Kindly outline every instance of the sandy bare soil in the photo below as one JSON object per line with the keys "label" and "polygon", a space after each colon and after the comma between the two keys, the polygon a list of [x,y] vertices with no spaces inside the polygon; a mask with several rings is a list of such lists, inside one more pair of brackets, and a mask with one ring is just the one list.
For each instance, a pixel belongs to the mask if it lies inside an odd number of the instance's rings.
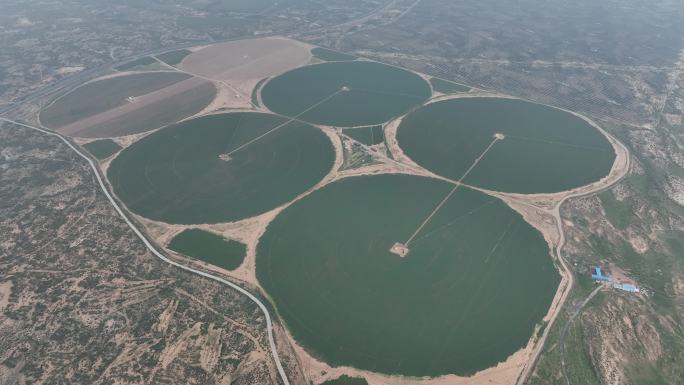
{"label": "sandy bare soil", "polygon": [[82,66],[72,66],[68,67],[63,67],[59,68],[56,72],[61,75],[64,75],[76,73],[83,71],[86,68]]}
{"label": "sandy bare soil", "polygon": [[[233,80],[229,83],[232,87],[243,95],[251,97],[246,101],[251,104],[251,98],[252,92],[261,79],[255,78],[251,78],[253,79]],[[260,99],[260,94],[258,100],[259,104],[263,106],[263,104]]]}
{"label": "sandy bare soil", "polygon": [[333,379],[343,375],[366,378],[369,385],[407,385],[419,383],[426,385],[477,385],[510,384],[518,375],[528,360],[533,348],[533,341],[529,342],[527,346],[512,355],[503,362],[493,367],[480,371],[469,377],[465,377],[454,375],[447,375],[431,378],[420,378],[386,375],[357,369],[350,367],[337,367],[333,368],[309,355],[304,348],[297,344],[290,336],[304,370],[309,376],[313,383],[319,384],[327,380]]}
{"label": "sandy bare soil", "polygon": [[11,293],[13,285],[12,281],[8,281],[0,283],[0,311],[1,311],[6,307],[9,302],[9,297]]}
{"label": "sandy bare soil", "polygon": [[239,109],[251,109],[252,107],[250,99],[244,95],[250,95],[251,87],[248,91],[244,91],[241,89],[237,89],[241,92],[239,93],[225,84],[221,82],[215,82],[214,84],[217,89],[217,94],[212,103],[197,115],[202,115],[221,110],[226,109],[234,110]]}
{"label": "sandy bare soil", "polygon": [[224,81],[233,80],[258,79],[273,76],[308,63],[311,58],[310,47],[304,43],[279,37],[235,41],[208,46],[189,55],[180,63],[179,68],[184,71],[212,79]]}
{"label": "sandy bare soil", "polygon": [[424,169],[416,163],[406,155],[404,153],[398,143],[396,135],[397,135],[397,130],[402,121],[403,117],[400,117],[390,122],[386,125],[384,129],[385,135],[385,140],[395,160],[399,162],[410,166],[417,169]]}

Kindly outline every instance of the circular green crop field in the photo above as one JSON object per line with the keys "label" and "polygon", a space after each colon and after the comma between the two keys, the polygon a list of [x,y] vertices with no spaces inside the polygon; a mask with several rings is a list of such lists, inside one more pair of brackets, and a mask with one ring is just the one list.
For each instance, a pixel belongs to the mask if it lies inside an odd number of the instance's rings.
{"label": "circular green crop field", "polygon": [[[145,217],[170,223],[188,224],[211,223],[233,221],[261,214],[289,201],[318,183],[331,170],[335,157],[334,148],[325,134],[315,127],[299,122],[292,122],[274,115],[258,113],[227,113],[201,117],[170,126],[142,139],[120,153],[108,168],[108,177],[116,194],[132,211]],[[276,127],[280,127],[269,134],[261,136]]]}
{"label": "circular green crop field", "polygon": [[418,164],[439,175],[455,180],[460,178],[492,141],[495,133],[502,133],[506,138],[495,143],[463,181],[468,184],[491,190],[515,193],[548,193],[568,190],[594,182],[609,174],[615,158],[614,149],[605,136],[585,120],[559,109],[515,99],[483,97],[468,97],[436,102],[415,110],[404,118],[397,132],[397,140],[403,151]]}
{"label": "circular green crop field", "polygon": [[272,299],[294,337],[316,356],[333,365],[348,365],[377,372],[415,376],[435,376],[452,373],[466,375],[495,365],[526,345],[536,325],[547,312],[559,283],[559,276],[550,258],[547,244],[540,234],[500,200],[467,188],[460,188],[411,242],[409,253],[403,257],[389,252],[394,242],[405,242],[436,205],[454,186],[443,181],[407,175],[381,175],[348,178],[323,187],[285,209],[269,226],[258,245],[256,264],[257,279]]}
{"label": "circular green crop field", "polygon": [[267,82],[261,92],[261,97],[265,105],[272,111],[279,114],[298,118],[312,123],[344,127],[380,124],[403,114],[412,108],[425,102],[431,95],[430,85],[419,76],[408,71],[374,62],[333,62],[306,66],[290,71]]}

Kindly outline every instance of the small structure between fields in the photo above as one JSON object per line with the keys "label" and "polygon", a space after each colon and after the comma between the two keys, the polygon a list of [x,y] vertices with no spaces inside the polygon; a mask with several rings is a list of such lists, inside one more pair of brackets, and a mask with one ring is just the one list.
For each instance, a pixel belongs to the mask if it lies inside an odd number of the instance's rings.
{"label": "small structure between fields", "polygon": [[404,257],[408,254],[409,250],[408,246],[404,244],[397,242],[390,248],[390,252],[391,252],[403,258]]}

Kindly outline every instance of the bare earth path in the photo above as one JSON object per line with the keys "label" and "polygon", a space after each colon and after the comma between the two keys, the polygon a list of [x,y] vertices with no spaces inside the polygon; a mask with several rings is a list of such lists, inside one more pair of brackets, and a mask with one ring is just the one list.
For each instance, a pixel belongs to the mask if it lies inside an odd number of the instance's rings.
{"label": "bare earth path", "polygon": [[285,385],[290,385],[289,381],[280,360],[275,343],[272,320],[269,312],[265,305],[254,295],[241,287],[223,278],[184,265],[168,258],[158,251],[136,226],[134,225],[119,206],[108,190],[93,161],[86,155],[80,151],[69,141],[59,134],[37,127],[0,117],[0,121],[4,121],[9,123],[27,128],[52,136],[59,138],[81,157],[87,161],[94,173],[101,189],[112,205],[117,212],[138,237],[153,254],[163,261],[183,270],[191,272],[229,286],[247,297],[255,303],[256,303],[265,316],[270,349],[280,377]]}

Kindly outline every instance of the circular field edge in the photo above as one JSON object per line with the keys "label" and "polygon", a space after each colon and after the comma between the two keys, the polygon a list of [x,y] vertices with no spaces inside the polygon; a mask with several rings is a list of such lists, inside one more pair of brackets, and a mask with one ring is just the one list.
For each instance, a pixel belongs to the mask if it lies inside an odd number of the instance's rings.
{"label": "circular field edge", "polygon": [[606,172],[592,180],[560,190],[542,191],[511,191],[503,189],[492,188],[475,183],[469,183],[467,179],[464,182],[465,185],[494,193],[499,193],[519,195],[543,195],[564,193],[595,184],[610,176],[613,168],[618,160],[619,150],[612,137],[602,128],[595,122],[589,118],[579,113],[564,108],[528,100],[523,98],[502,94],[463,94],[461,95],[446,95],[433,98],[419,107],[414,109],[398,119],[395,127],[389,131],[388,142],[393,152],[399,151],[399,157],[405,157],[408,161],[425,170],[436,175],[452,180],[459,179],[448,176],[422,164],[407,152],[400,142],[400,132],[405,120],[413,113],[435,104],[452,102],[460,100],[477,99],[509,100],[539,106],[549,110],[558,111],[579,120],[594,131],[599,134],[601,140],[608,144],[612,152],[612,161]]}
{"label": "circular field edge", "polygon": [[[417,72],[397,66],[371,60],[355,60],[351,61],[337,61],[314,63],[305,65],[268,78],[261,86],[258,92],[258,97],[263,107],[274,114],[291,117],[296,116],[301,120],[316,125],[321,125],[342,128],[354,128],[377,125],[383,125],[392,120],[405,115],[413,109],[420,107],[430,100],[433,94],[433,89],[429,82]],[[406,74],[416,80],[420,79],[422,85],[425,89],[426,95],[421,97],[421,101],[404,108],[401,112],[387,116],[383,121],[365,121],[350,125],[341,124],[340,125],[320,120],[311,120],[301,117],[296,113],[294,115],[281,111],[275,111],[264,96],[264,91],[275,82],[284,76],[313,67],[323,66],[350,65],[364,65],[370,64],[387,67]],[[303,113],[300,110],[299,114]]]}
{"label": "circular field edge", "polygon": [[[306,122],[294,122],[282,117],[268,112],[252,111],[230,111],[204,115],[196,117],[163,127],[142,138],[119,152],[112,160],[106,172],[108,181],[118,200],[131,212],[149,220],[176,225],[194,225],[205,224],[228,223],[256,217],[283,205],[288,204],[326,179],[334,169],[337,156],[335,147],[328,135],[319,128]],[[141,151],[139,147],[145,145],[158,138],[160,134],[169,132],[168,130],[176,129],[180,126],[185,130],[192,130],[188,125],[198,120],[229,115],[251,115],[279,119],[279,124],[299,124],[307,130],[314,140],[326,147],[322,149],[327,155],[327,159],[320,164],[326,169],[320,174],[315,183],[311,183],[297,193],[285,199],[281,199],[277,205],[272,205],[267,208],[261,209],[256,212],[238,217],[226,217],[218,219],[181,221],[175,221],[148,215],[130,206],[128,200],[122,197],[117,189],[119,184],[113,174],[117,169],[123,157],[127,156],[133,151]]]}
{"label": "circular field edge", "polygon": [[[332,188],[338,184],[361,179],[377,179],[387,177],[402,177],[418,179],[432,183],[443,183],[448,186],[448,183],[437,178],[399,173],[389,173],[391,174],[368,175],[361,175],[346,177],[328,184],[316,190],[306,197],[294,202],[283,210],[271,221],[258,241],[255,259],[255,269],[257,281],[259,285],[274,306],[276,312],[279,316],[294,341],[304,348],[306,352],[316,359],[320,360],[333,367],[344,366],[350,366],[362,370],[389,375],[397,375],[418,378],[429,377],[433,378],[445,375],[469,376],[479,371],[493,367],[498,363],[506,361],[511,355],[503,357],[497,361],[492,361],[490,365],[467,371],[453,370],[426,374],[422,373],[395,371],[349,362],[343,362],[331,360],[298,334],[292,327],[290,318],[283,315],[283,306],[273,293],[273,289],[268,287],[264,280],[263,274],[259,274],[259,267],[263,268],[265,240],[279,220],[291,210],[298,209],[297,205],[302,204],[316,194],[325,193],[327,189]],[[551,274],[559,278],[559,273],[554,264],[551,254],[551,250],[541,234],[518,213],[500,200],[500,202],[512,215],[520,217],[522,223],[537,234],[544,249],[544,257],[551,270]],[[552,289],[548,293],[548,300],[539,316],[539,322],[546,315],[551,305],[552,300],[559,287],[560,281],[556,280]],[[531,329],[518,349],[524,348],[535,331]],[[499,199],[466,187],[465,190],[491,198],[498,201]]]}

